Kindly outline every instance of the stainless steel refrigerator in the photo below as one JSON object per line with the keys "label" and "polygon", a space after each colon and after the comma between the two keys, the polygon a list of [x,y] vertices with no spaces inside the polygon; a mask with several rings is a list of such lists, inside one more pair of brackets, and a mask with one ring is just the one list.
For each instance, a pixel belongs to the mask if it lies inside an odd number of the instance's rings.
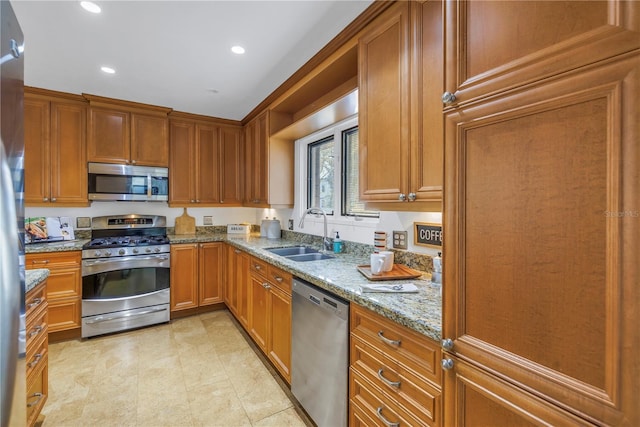
{"label": "stainless steel refrigerator", "polygon": [[24,91],[23,78],[23,35],[9,1],[1,0],[0,5],[0,154],[0,404],[0,427],[26,426],[25,330],[24,216],[24,174],[23,167],[24,161],[23,100]]}

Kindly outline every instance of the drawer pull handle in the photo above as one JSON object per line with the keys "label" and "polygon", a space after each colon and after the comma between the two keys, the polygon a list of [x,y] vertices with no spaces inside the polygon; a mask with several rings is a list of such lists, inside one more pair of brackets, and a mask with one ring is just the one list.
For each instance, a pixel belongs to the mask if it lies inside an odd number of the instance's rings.
{"label": "drawer pull handle", "polygon": [[384,342],[390,345],[399,346],[401,345],[401,341],[399,340],[392,340],[385,337],[384,338],[383,331],[379,331],[378,333],[378,337]]}
{"label": "drawer pull handle", "polygon": [[271,288],[271,287],[268,283],[264,282],[266,283],[262,283],[263,288],[267,290]]}
{"label": "drawer pull handle", "polygon": [[237,249],[236,249],[233,251],[237,254],[241,253],[241,251]]}
{"label": "drawer pull handle", "polygon": [[283,281],[283,278],[278,276],[274,276],[276,275],[273,276],[276,281],[281,282]]}
{"label": "drawer pull handle", "polygon": [[36,353],[38,354],[35,354],[33,359],[28,365],[30,368],[33,367],[38,364],[42,357],[42,354],[40,353]]}
{"label": "drawer pull handle", "polygon": [[32,260],[32,264],[47,264],[51,261],[49,260]]}
{"label": "drawer pull handle", "polygon": [[32,331],[31,331],[29,335],[30,337],[31,338],[35,336],[40,333],[43,329],[43,326],[41,325],[37,325],[39,326],[34,327]]}
{"label": "drawer pull handle", "polygon": [[30,308],[39,305],[42,301],[42,299],[40,298],[36,298],[32,301],[34,302],[29,303],[28,306]]}
{"label": "drawer pull handle", "polygon": [[261,270],[261,266],[257,264],[255,264],[254,267],[256,270]]}
{"label": "drawer pull handle", "polygon": [[27,402],[27,407],[30,408],[37,405],[43,397],[44,396],[43,393],[42,393],[37,392],[32,395],[28,397],[31,398],[36,397],[37,399],[32,402],[28,403]]}
{"label": "drawer pull handle", "polygon": [[386,426],[391,427],[399,427],[400,424],[399,423],[391,422],[385,418],[382,414],[382,411],[383,407],[381,406],[382,407],[378,407],[376,412],[378,417]]}
{"label": "drawer pull handle", "polygon": [[379,379],[383,382],[389,386],[393,387],[398,388],[400,387],[401,383],[400,381],[394,382],[396,381],[391,381],[387,379],[383,376],[383,368],[380,368],[377,373]]}

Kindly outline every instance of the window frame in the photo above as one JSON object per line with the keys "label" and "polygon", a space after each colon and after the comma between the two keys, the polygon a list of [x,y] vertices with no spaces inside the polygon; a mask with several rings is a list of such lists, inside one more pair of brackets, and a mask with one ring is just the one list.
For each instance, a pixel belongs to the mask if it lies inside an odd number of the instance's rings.
{"label": "window frame", "polygon": [[296,170],[294,211],[298,214],[298,218],[302,217],[309,203],[308,184],[310,178],[308,174],[309,167],[308,146],[333,136],[335,165],[339,169],[334,169],[334,214],[327,214],[327,222],[331,224],[357,225],[374,228],[379,222],[380,212],[376,216],[354,215],[344,215],[343,188],[344,145],[343,132],[350,130],[358,126],[358,119],[355,115],[296,140],[295,144]]}

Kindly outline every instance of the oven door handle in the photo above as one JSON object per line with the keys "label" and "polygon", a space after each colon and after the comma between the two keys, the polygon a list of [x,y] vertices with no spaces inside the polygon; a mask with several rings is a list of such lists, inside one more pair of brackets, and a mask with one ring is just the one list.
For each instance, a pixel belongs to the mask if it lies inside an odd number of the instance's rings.
{"label": "oven door handle", "polygon": [[99,316],[93,319],[84,321],[87,324],[91,324],[102,323],[112,321],[124,320],[136,317],[152,314],[163,311],[167,311],[167,307],[160,307],[158,308],[154,308],[140,312],[136,313],[126,313],[119,316],[106,316],[108,317]]}
{"label": "oven door handle", "polygon": [[152,267],[169,267],[168,262],[171,256],[166,255],[135,256],[93,260],[82,260],[82,277],[94,274],[125,269]]}

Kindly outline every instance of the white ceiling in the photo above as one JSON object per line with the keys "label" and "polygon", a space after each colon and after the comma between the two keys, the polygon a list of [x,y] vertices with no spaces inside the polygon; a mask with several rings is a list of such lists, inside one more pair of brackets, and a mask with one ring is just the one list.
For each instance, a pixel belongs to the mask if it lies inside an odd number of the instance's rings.
{"label": "white ceiling", "polygon": [[[181,111],[237,120],[244,117],[372,3],[372,0],[222,1],[94,1],[103,9],[101,14],[91,14],[81,8],[78,1],[35,1],[13,0],[12,5],[25,36],[25,85],[79,94],[85,93],[169,107]],[[229,49],[237,43],[247,49],[244,55],[233,54]],[[117,73],[109,76],[99,70],[104,65],[115,68]]]}

